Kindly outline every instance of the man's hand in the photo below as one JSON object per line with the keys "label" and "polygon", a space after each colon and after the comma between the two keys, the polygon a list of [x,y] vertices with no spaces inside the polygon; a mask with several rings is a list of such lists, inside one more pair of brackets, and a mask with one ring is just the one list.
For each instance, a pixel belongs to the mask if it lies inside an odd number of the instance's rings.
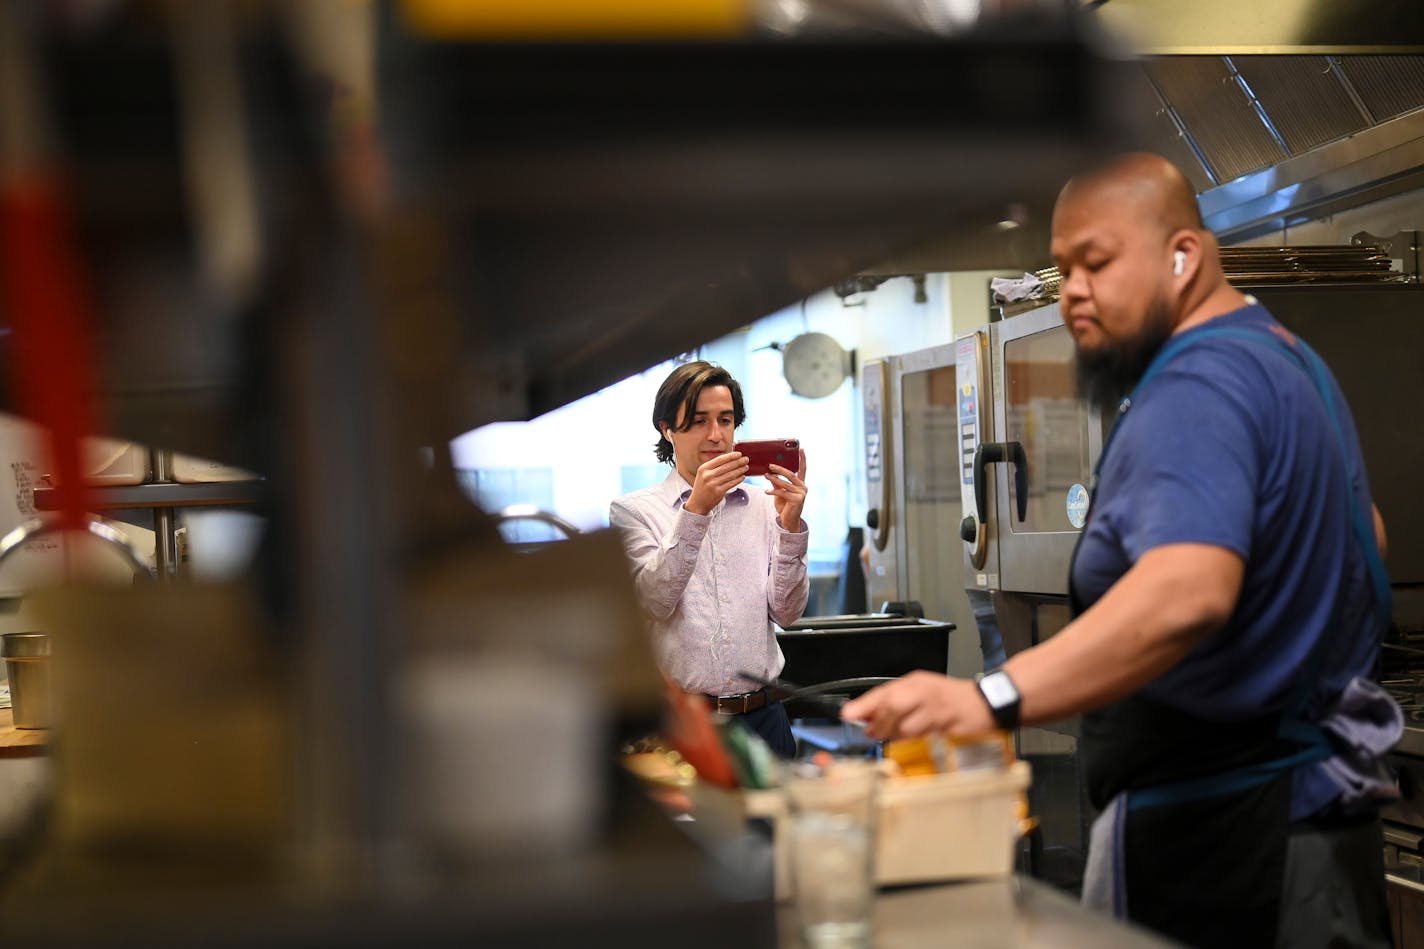
{"label": "man's hand", "polygon": [[798,532],[807,491],[806,485],[803,479],[806,471],[806,457],[804,449],[799,449],[798,471],[794,473],[784,467],[776,465],[768,465],[767,479],[773,486],[765,492],[772,496],[779,521],[784,529],[791,532]]}
{"label": "man's hand", "polygon": [[705,516],[724,498],[727,493],[742,483],[749,467],[749,460],[739,452],[728,452],[706,461],[698,467],[692,492],[683,508],[695,514]]}
{"label": "man's hand", "polygon": [[962,737],[989,733],[998,727],[975,682],[924,671],[916,671],[878,687],[845,704],[841,710],[842,720],[866,722],[865,731],[871,738],[883,740],[918,736],[938,732]]}

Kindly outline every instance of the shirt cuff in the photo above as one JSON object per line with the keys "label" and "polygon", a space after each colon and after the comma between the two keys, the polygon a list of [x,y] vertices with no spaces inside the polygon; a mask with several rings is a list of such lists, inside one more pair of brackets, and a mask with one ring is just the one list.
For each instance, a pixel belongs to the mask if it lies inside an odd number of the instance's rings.
{"label": "shirt cuff", "polygon": [[777,519],[776,547],[778,555],[800,557],[807,553],[809,542],[809,531],[803,519],[799,524],[800,530],[796,532],[787,531]]}
{"label": "shirt cuff", "polygon": [[711,514],[699,515],[684,509],[679,509],[677,520],[672,531],[673,545],[684,542],[699,546],[705,536],[712,519]]}

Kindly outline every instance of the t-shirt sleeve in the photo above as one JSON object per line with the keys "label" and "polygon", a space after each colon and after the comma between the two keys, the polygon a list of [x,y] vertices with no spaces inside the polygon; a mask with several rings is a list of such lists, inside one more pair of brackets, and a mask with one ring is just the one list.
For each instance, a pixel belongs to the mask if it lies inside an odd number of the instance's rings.
{"label": "t-shirt sleeve", "polygon": [[1203,543],[1230,549],[1244,559],[1249,557],[1258,490],[1262,480],[1261,438],[1245,392],[1233,380],[1215,373],[1202,374],[1200,365],[1166,369],[1126,418],[1133,426],[1130,456],[1123,458],[1125,523],[1121,525],[1123,548],[1133,561],[1152,548],[1179,543]]}

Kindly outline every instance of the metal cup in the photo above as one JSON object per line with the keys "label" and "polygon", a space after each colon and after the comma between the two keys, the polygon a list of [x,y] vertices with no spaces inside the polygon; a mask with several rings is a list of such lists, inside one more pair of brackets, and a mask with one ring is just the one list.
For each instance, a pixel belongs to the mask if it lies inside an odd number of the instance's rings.
{"label": "metal cup", "polygon": [[50,665],[50,640],[48,634],[37,632],[17,632],[0,635],[0,657],[4,658],[10,686],[14,726],[19,729],[42,729],[51,727],[52,716]]}

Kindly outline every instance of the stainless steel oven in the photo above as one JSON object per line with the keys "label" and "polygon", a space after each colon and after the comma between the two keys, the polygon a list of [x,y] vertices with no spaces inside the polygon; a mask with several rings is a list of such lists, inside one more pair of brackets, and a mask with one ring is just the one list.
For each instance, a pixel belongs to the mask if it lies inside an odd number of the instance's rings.
{"label": "stainless steel oven", "polygon": [[944,448],[954,438],[957,414],[957,373],[954,344],[943,345],[864,364],[862,379],[865,414],[867,487],[871,505],[866,521],[869,546],[868,599],[873,608],[889,601],[918,604],[924,618],[956,624],[956,630],[949,638],[947,673],[970,677],[983,669],[980,644],[960,577],[962,560],[957,530],[962,513],[961,491],[955,458]]}
{"label": "stainless steel oven", "polygon": [[[869,602],[918,601],[927,618],[953,621],[958,628],[950,638],[948,673],[966,677],[1002,663],[1006,656],[1053,634],[1068,622],[1067,565],[1085,514],[1091,467],[1103,443],[1103,418],[1076,399],[1072,341],[1053,304],[995,321],[950,343],[867,363],[862,373],[870,540]],[[1085,853],[1087,822],[1080,799],[1075,720],[1018,732],[1018,752],[1035,766],[1035,780],[1029,796],[1042,828],[1026,858],[1029,869],[1069,890],[1077,886]]]}
{"label": "stainless steel oven", "polygon": [[[963,503],[959,535],[967,596],[978,620],[986,667],[1053,635],[1070,621],[1066,569],[1086,517],[1093,465],[1101,451],[1107,425],[1104,415],[1077,398],[1073,341],[1054,303],[1016,313],[956,340],[959,393],[956,449]],[[1035,768],[1029,803],[1041,821],[1024,859],[1028,870],[1070,891],[1079,888],[1090,819],[1084,803],[1077,750],[1078,720],[1074,719],[1020,730],[1016,733],[1017,752]]]}
{"label": "stainless steel oven", "polygon": [[959,373],[971,387],[963,395],[957,444],[966,511],[962,534],[969,586],[979,590],[1067,596],[1066,569],[1085,517],[1093,464],[1103,445],[1104,419],[1076,397],[1073,342],[1055,303],[988,325],[956,341]]}

